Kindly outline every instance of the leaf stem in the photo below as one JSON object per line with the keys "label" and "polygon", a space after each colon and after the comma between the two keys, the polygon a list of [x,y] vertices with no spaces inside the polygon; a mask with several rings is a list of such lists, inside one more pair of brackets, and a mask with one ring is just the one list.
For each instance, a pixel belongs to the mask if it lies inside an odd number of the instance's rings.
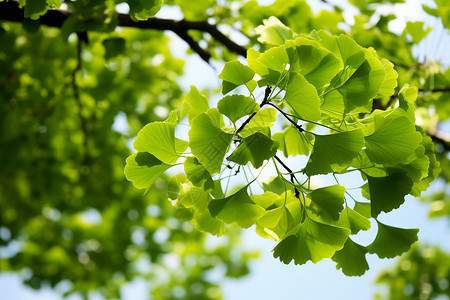
{"label": "leaf stem", "polygon": [[288,172],[290,176],[290,180],[293,184],[295,192],[295,197],[299,199],[300,199],[300,194],[298,189],[295,183],[296,181],[299,182],[293,173],[293,172],[276,154],[274,157]]}
{"label": "leaf stem", "polygon": [[[260,107],[261,109],[264,105],[269,104],[268,101],[271,91],[271,86],[268,85],[265,90],[265,95],[263,100],[261,104],[260,103]],[[239,135],[237,134],[242,131],[245,127],[251,120],[256,114],[256,112],[253,112],[244,122],[235,133],[235,135]]]}
{"label": "leaf stem", "polygon": [[294,125],[299,132],[301,132],[306,131],[301,127],[303,126],[299,125],[293,120],[284,112],[276,105],[272,103],[266,103],[269,105],[273,107],[281,113],[288,121]]}

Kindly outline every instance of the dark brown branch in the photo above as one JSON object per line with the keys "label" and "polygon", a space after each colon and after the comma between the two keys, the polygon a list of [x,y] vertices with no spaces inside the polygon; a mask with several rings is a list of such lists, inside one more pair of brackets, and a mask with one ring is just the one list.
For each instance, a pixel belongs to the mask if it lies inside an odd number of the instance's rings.
{"label": "dark brown branch", "polygon": [[[196,30],[202,32],[209,33],[215,39],[231,51],[240,55],[246,58],[246,49],[233,41],[228,37],[217,29],[216,25],[211,24],[206,21],[198,21],[176,20],[156,18],[151,18],[145,21],[134,22],[128,14],[118,14],[118,24],[122,27],[130,27],[144,29],[165,30],[172,31],[185,41],[195,52],[199,54],[202,59],[208,62],[211,56],[209,52],[199,46],[198,42],[193,39],[188,33],[189,30]],[[19,8],[18,3],[14,1],[8,2],[0,2],[0,20],[19,22],[25,20],[23,9]],[[71,15],[70,12],[62,10],[50,10],[36,21],[47,26],[61,28],[66,19]]]}
{"label": "dark brown branch", "polygon": [[[260,107],[261,109],[264,105],[269,104],[268,99],[270,95],[271,91],[271,87],[269,86],[267,86],[265,90],[265,95],[263,100],[260,105]],[[253,112],[244,122],[238,129],[235,134],[238,135],[238,133],[242,131],[245,127],[251,120],[256,114],[256,112]]]}
{"label": "dark brown branch", "polygon": [[296,186],[295,187],[296,183],[295,183],[297,180],[294,173],[293,172],[276,154],[274,157],[284,168],[288,172],[290,176],[290,180],[294,186],[295,194],[295,195],[299,200],[299,192]]}

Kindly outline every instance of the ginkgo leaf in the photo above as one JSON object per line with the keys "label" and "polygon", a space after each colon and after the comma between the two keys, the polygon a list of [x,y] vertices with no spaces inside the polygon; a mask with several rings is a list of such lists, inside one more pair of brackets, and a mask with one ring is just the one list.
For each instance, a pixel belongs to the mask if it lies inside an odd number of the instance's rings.
{"label": "ginkgo leaf", "polygon": [[236,223],[243,228],[247,228],[255,224],[260,217],[265,213],[265,210],[254,202],[252,200],[247,193],[248,185],[247,185],[235,193],[225,198],[215,199],[210,202],[208,206],[210,212],[212,216],[217,218],[227,224]]}
{"label": "ginkgo leaf", "polygon": [[259,86],[268,85],[275,85],[279,82],[281,75],[284,71],[289,61],[284,44],[283,46],[273,47],[263,53],[262,54],[255,50],[251,49],[247,50],[247,60],[248,64],[262,79],[258,81]]}
{"label": "ginkgo leaf", "polygon": [[269,138],[261,132],[256,132],[251,135],[242,139],[242,141],[239,145],[231,155],[227,157],[227,160],[235,162],[241,165],[245,165],[249,162],[251,162],[254,168],[258,168],[262,166],[264,160],[267,160],[275,155],[277,150],[278,144]]}
{"label": "ginkgo leaf", "polygon": [[223,80],[222,85],[222,92],[224,95],[239,86],[243,85],[252,80],[255,73],[252,69],[244,65],[240,62],[238,60],[234,60],[226,63],[222,71],[218,77]]}
{"label": "ginkgo leaf", "polygon": [[336,251],[342,249],[350,233],[349,229],[318,222],[307,217],[296,234],[289,236],[280,242],[274,249],[274,257],[280,259],[283,263],[287,264],[294,260],[295,264],[303,264],[309,261],[316,263],[323,259],[332,257]]}
{"label": "ginkgo leaf", "polygon": [[289,210],[285,206],[281,206],[268,211],[258,220],[256,228],[256,232],[265,238],[269,237],[277,241],[282,240],[291,229],[295,228],[296,224]]}
{"label": "ginkgo leaf", "polygon": [[301,134],[294,126],[289,126],[281,133],[275,133],[271,138],[279,143],[278,149],[283,152],[285,157],[288,157],[290,155],[294,156],[299,155],[308,155],[312,147],[310,143],[311,143],[314,138],[315,137],[311,134],[303,132]]}
{"label": "ginkgo leaf", "polygon": [[126,158],[126,164],[124,172],[127,179],[133,182],[134,186],[139,189],[149,189],[153,184],[156,179],[160,176],[168,169],[172,167],[172,165],[166,164],[161,161],[153,155],[149,153],[145,152],[138,152]]}
{"label": "ginkgo leaf", "polygon": [[409,33],[412,38],[413,43],[418,44],[422,39],[426,37],[430,31],[434,29],[429,27],[428,27],[424,30],[423,28],[425,24],[425,22],[419,22],[415,21],[417,22],[407,22],[405,27],[404,32]]}
{"label": "ginkgo leaf", "polygon": [[406,173],[399,170],[393,170],[387,177],[375,177],[367,176],[371,203],[371,215],[376,218],[380,212],[388,212],[400,206],[404,202],[404,198],[411,190],[413,183]]}
{"label": "ginkgo leaf", "polygon": [[162,4],[162,0],[151,0],[147,1],[137,0],[129,0],[125,1],[129,4],[130,9],[129,14],[131,18],[135,21],[141,21],[146,20],[151,17],[155,15],[160,9]]}
{"label": "ginkgo leaf", "polygon": [[280,45],[284,44],[286,40],[293,39],[294,33],[291,29],[283,24],[278,18],[272,16],[268,19],[263,21],[264,25],[260,25],[255,28],[255,32],[260,35],[257,40],[262,43],[274,45]]}
{"label": "ginkgo leaf", "polygon": [[175,124],[167,122],[155,122],[147,124],[139,133],[133,144],[134,148],[140,152],[146,152],[150,153],[162,161],[169,164],[175,163],[178,159],[180,155],[178,154],[185,151],[188,145],[188,142],[175,138]]}
{"label": "ginkgo leaf", "polygon": [[248,115],[252,113],[259,107],[257,103],[251,98],[240,95],[232,95],[230,96],[226,96],[220,100],[217,105],[218,111],[226,116],[234,123],[239,119],[244,116]]}
{"label": "ginkgo leaf", "polygon": [[329,82],[342,68],[342,64],[338,58],[328,50],[320,45],[319,43],[311,39],[303,37],[299,37],[292,41],[286,42],[286,51],[288,54],[290,66],[290,70],[302,75],[314,86],[319,89]]}
{"label": "ginkgo leaf", "polygon": [[178,205],[180,204],[186,207],[192,208],[194,212],[192,220],[191,220],[195,227],[197,229],[204,232],[208,232],[214,235],[219,236],[223,234],[224,230],[224,224],[219,220],[211,216],[211,215],[208,209],[208,204],[212,199],[209,193],[204,191],[202,188],[199,188],[189,184],[184,184],[180,193],[177,204]]}
{"label": "ginkgo leaf", "polygon": [[342,269],[342,272],[347,276],[360,276],[364,274],[369,268],[366,258],[367,248],[354,242],[349,238],[348,238],[344,245],[344,247],[333,255],[332,260],[337,262],[336,269]]}
{"label": "ginkgo leaf", "polygon": [[409,250],[412,244],[417,241],[418,237],[417,236],[419,229],[406,229],[394,227],[389,226],[377,221],[378,227],[378,232],[376,237],[373,243],[367,246],[368,252],[372,254],[377,254],[379,258],[392,258],[401,254]]}
{"label": "ginkgo leaf", "polygon": [[266,136],[270,136],[270,128],[276,120],[277,111],[273,108],[269,107],[261,110],[257,112],[251,120],[244,128],[239,134],[244,137],[247,137],[255,132],[260,131],[266,135]]}
{"label": "ginkgo leaf", "polygon": [[411,87],[408,85],[404,85],[406,86],[403,86],[399,93],[399,105],[398,109],[404,111],[407,118],[413,123],[415,122],[415,102],[417,98],[418,94],[418,88],[416,87]]}
{"label": "ginkgo leaf", "polygon": [[371,204],[368,202],[361,202],[355,201],[354,211],[362,215],[363,216],[368,219],[372,217],[371,214]]}
{"label": "ginkgo leaf", "polygon": [[397,82],[398,74],[394,68],[394,66],[389,60],[385,59],[381,59],[381,62],[383,66],[384,72],[385,74],[384,79],[379,89],[378,93],[377,98],[382,97],[389,97],[393,95],[396,87],[397,87]]}
{"label": "ginkgo leaf", "polygon": [[225,132],[216,126],[210,116],[206,113],[202,113],[193,119],[191,128],[189,132],[189,146],[192,152],[198,160],[210,174],[214,174],[220,171],[223,159],[231,142],[233,135]]}
{"label": "ginkgo leaf", "polygon": [[309,197],[315,205],[317,205],[319,209],[319,212],[325,213],[326,215],[334,220],[338,220],[339,214],[343,209],[344,199],[345,187],[338,185],[334,185],[316,189],[309,194]]}
{"label": "ginkgo leaf", "polygon": [[306,80],[303,76],[299,74],[293,73],[291,78],[287,86],[286,90],[286,94],[283,100],[289,107],[292,111],[294,115],[303,120],[317,121],[321,119],[320,109],[320,100],[317,94],[315,87]]}
{"label": "ginkgo leaf", "polygon": [[362,47],[356,43],[353,39],[345,35],[333,36],[322,30],[318,32],[320,38],[319,42],[323,45],[337,57],[341,59],[343,63],[343,69],[332,81],[336,80],[336,86],[340,85],[349,79],[352,74],[358,69],[365,60],[365,53]]}
{"label": "ginkgo leaf", "polygon": [[376,115],[374,121],[375,129],[373,133],[365,137],[366,147],[366,152],[371,161],[382,164],[393,164],[401,162],[407,159],[415,151],[422,139],[421,134],[415,130],[415,125],[406,116],[389,116],[385,117]]}
{"label": "ginkgo leaf", "polygon": [[190,123],[199,113],[206,112],[209,108],[208,101],[198,90],[195,86],[191,86],[189,91],[186,95],[183,100],[183,106],[181,112],[181,118],[183,118],[187,115]]}
{"label": "ginkgo leaf", "polygon": [[205,190],[214,189],[214,182],[211,176],[205,168],[199,162],[196,157],[187,157],[184,163],[184,169],[187,177],[196,187],[201,187]]}
{"label": "ginkgo leaf", "polygon": [[375,53],[374,53],[369,49],[365,49],[365,56],[366,59],[350,77],[350,78],[336,88],[336,90],[342,95],[345,107],[347,112],[352,112],[355,108],[367,106],[370,100],[376,96],[384,80],[385,74],[383,66]]}
{"label": "ginkgo leaf", "polygon": [[315,135],[315,141],[311,155],[307,165],[303,171],[309,176],[321,174],[327,174],[333,171],[339,167],[348,166],[361,150],[364,145],[363,132],[359,129],[350,131],[327,135]]}
{"label": "ginkgo leaf", "polygon": [[356,234],[361,230],[365,230],[363,231],[370,229],[371,225],[370,221],[363,215],[352,209],[348,207],[347,207],[339,214],[339,219],[337,223],[338,226],[347,228],[351,230],[352,235]]}

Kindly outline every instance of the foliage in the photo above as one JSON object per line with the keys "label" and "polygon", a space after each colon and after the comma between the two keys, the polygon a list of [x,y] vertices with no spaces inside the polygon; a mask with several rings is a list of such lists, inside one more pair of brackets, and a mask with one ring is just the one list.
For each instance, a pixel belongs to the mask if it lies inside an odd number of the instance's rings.
{"label": "foliage", "polygon": [[[173,58],[167,48],[168,38],[159,32],[127,29],[111,34],[89,33],[89,43],[84,43],[78,59],[76,36],[71,36],[68,42],[62,38],[60,30],[40,27],[31,32],[23,29],[20,24],[2,23],[0,30],[0,102],[0,152],[3,159],[0,170],[1,272],[20,271],[26,284],[34,288],[59,286],[62,281],[71,283],[65,294],[78,293],[85,295],[95,291],[108,298],[120,298],[120,287],[134,278],[144,278],[151,282],[150,289],[155,299],[175,299],[181,291],[187,297],[198,299],[220,299],[221,295],[218,279],[211,279],[206,274],[217,269],[227,276],[238,277],[248,273],[247,262],[254,254],[239,249],[239,232],[230,229],[227,237],[208,249],[209,237],[193,229],[192,224],[185,222],[185,211],[173,209],[167,198],[172,179],[167,176],[160,176],[145,196],[126,181],[123,175],[125,159],[130,153],[127,142],[145,123],[159,119],[180,100],[181,91],[176,81],[183,73],[183,61]],[[122,52],[112,58],[108,49],[110,39],[122,39],[126,42]],[[114,124],[118,115],[123,116],[126,126],[121,128]],[[163,266],[175,256],[177,257],[172,268]]]}
{"label": "foliage", "polygon": [[[260,41],[274,46],[264,52],[249,49],[247,56],[248,67],[237,61],[227,62],[219,76],[223,80],[222,91],[226,95],[242,85],[248,89],[248,95],[236,94],[226,96],[218,102],[218,109],[192,104],[192,97],[188,97],[189,109],[174,110],[166,121],[150,123],[141,130],[134,144],[137,153],[128,159],[124,174],[139,188],[149,188],[155,177],[176,164],[178,159],[198,162],[196,172],[186,169],[187,180],[181,182],[176,207],[187,208],[192,211],[193,222],[199,230],[219,234],[216,226],[237,223],[242,229],[255,225],[262,236],[280,241],[274,250],[274,256],[285,263],[303,264],[308,261],[317,262],[325,258],[333,258],[346,275],[362,275],[366,269],[365,253],[377,254],[380,258],[397,256],[408,250],[417,239],[417,230],[392,227],[378,222],[378,233],[373,243],[365,247],[348,240],[350,235],[368,229],[369,219],[349,206],[351,199],[344,186],[340,186],[336,176],[358,171],[366,182],[361,188],[371,207],[370,218],[376,219],[381,212],[387,213],[401,205],[406,195],[425,190],[429,182],[434,181],[437,165],[428,162],[435,159],[433,152],[425,152],[421,131],[416,129],[414,122],[412,87],[404,86],[400,91],[400,107],[380,111],[371,109],[374,98],[393,95],[396,84],[397,73],[389,62],[378,56],[374,49],[361,47],[353,40],[344,35],[334,36],[322,31],[313,31],[310,35],[297,34],[273,16],[255,29],[260,35]],[[260,172],[269,163],[273,164],[283,185],[284,199],[264,188],[264,194],[258,195],[249,194],[250,186],[258,180],[258,175],[236,192],[216,195],[219,183],[227,169],[245,170],[248,163]],[[293,139],[306,142],[304,155],[311,153],[306,165],[294,171],[277,156],[277,150],[282,150],[286,157],[290,155],[297,156],[300,151],[294,147],[280,147],[280,143],[272,138],[271,126],[276,119],[259,117],[257,126],[251,126],[257,115],[269,110],[279,113],[294,128]],[[194,113],[188,120],[190,127],[188,141],[177,140],[174,129],[194,106]],[[311,187],[311,177],[332,173],[338,184],[333,186]],[[363,254],[358,264],[347,264],[348,257],[355,249]],[[261,87],[265,86],[264,97],[258,107],[254,81]],[[140,155],[157,156],[150,164],[137,161]],[[288,203],[288,185],[294,189],[294,195]],[[206,215],[211,221],[201,223],[197,218]],[[316,129],[306,130],[302,126],[316,125]],[[290,139],[284,139],[284,145],[291,143]],[[195,100],[205,103],[201,96]],[[216,185],[203,183],[216,181]],[[299,179],[301,172],[306,178]]]}
{"label": "foliage", "polygon": [[[155,31],[128,28],[151,25],[162,1],[125,1],[131,7],[128,15],[118,14],[114,6],[123,1],[50,1],[19,0],[25,19],[8,16],[0,8],[0,19],[22,23],[0,22],[0,151],[4,159],[0,171],[0,225],[1,271],[23,270],[25,283],[36,288],[48,284],[54,286],[65,280],[72,281],[69,293],[98,291],[107,297],[117,297],[120,285],[137,277],[144,277],[152,283],[152,294],[161,298],[219,298],[218,283],[210,281],[207,275],[214,265],[226,266],[226,276],[241,276],[247,272],[246,263],[251,254],[236,255],[239,243],[236,231],[222,222],[234,222],[246,228],[256,221],[256,232],[263,237],[283,241],[277,252],[283,261],[315,261],[331,256],[345,275],[363,274],[369,267],[365,258],[367,250],[391,257],[407,249],[416,236],[415,230],[402,231],[377,222],[383,236],[367,247],[353,242],[353,235],[370,228],[370,216],[399,207],[408,193],[418,197],[438,175],[443,188],[423,199],[430,202],[430,216],[448,216],[449,144],[439,125],[449,119],[450,71],[432,60],[421,60],[413,55],[413,47],[434,33],[419,22],[408,23],[401,36],[391,32],[389,27],[397,16],[375,14],[378,5],[400,3],[396,0],[349,0],[359,11],[351,25],[345,23],[341,7],[324,2],[323,9],[315,14],[305,0],[277,0],[269,5],[260,5],[257,1],[167,0],[163,4],[178,8],[187,20],[198,21],[213,20],[225,32],[241,32],[246,38],[247,66],[236,59],[236,50],[206,30],[189,30],[190,44],[185,32],[166,27],[149,27],[158,30],[172,30],[189,44],[194,52],[208,51],[213,59],[228,62],[221,75],[223,97],[214,109],[209,108],[208,97],[193,87],[184,98],[176,81],[182,74],[183,62],[172,57],[168,50],[168,38]],[[422,278],[433,278],[439,260],[428,259],[430,251],[413,250],[401,259],[418,266],[414,272],[403,273],[405,262],[387,276],[392,299],[414,299],[423,294],[432,299],[443,285]],[[230,192],[221,190],[227,181],[211,173],[219,168],[225,171],[224,160],[236,173],[238,164],[262,168],[276,163],[282,175],[262,184],[266,193],[248,195],[257,185],[239,187]],[[361,170],[366,183],[360,191],[373,203],[352,201],[345,186],[308,186],[307,176],[331,172],[340,180],[346,170],[367,167],[371,161],[378,167]],[[123,169],[130,139],[149,122],[160,125],[146,127],[151,135],[157,126],[168,142],[157,150],[145,146],[145,133],[138,144],[141,153],[128,158],[127,174],[141,189],[154,183],[144,196],[124,180]],[[194,129],[194,150],[178,162],[187,176],[170,177],[162,173],[173,165],[186,144],[172,136],[172,127],[180,127],[179,122],[189,122]],[[206,236],[193,229],[188,221],[216,235],[226,234],[225,243],[217,249],[205,252]],[[448,1],[436,0],[436,5],[422,6],[426,12],[441,19],[445,27],[449,28]],[[182,257],[176,270],[160,271],[170,251]],[[225,151],[209,151],[201,136],[206,133],[214,142],[230,145]],[[290,162],[293,156],[309,157],[306,165],[282,166],[281,152]],[[261,110],[260,95],[268,83],[275,92]],[[398,181],[392,194],[378,188],[394,180]],[[339,54],[333,45],[338,40],[346,46],[347,56]],[[58,21],[57,8],[62,8],[68,17],[59,25],[51,25]],[[383,239],[399,242],[392,253],[384,245]],[[118,133],[114,120],[123,120],[129,128]],[[310,46],[313,62],[298,60]],[[272,133],[276,119],[284,119],[282,131]],[[143,261],[151,261],[151,271],[136,268]],[[306,248],[323,250],[311,255],[302,250]],[[446,254],[436,249],[440,262],[445,261]],[[146,169],[140,184],[135,176]],[[278,105],[288,118],[284,116],[270,105]],[[302,240],[297,237],[311,234],[314,239]],[[252,115],[252,119],[237,133],[241,125]],[[323,94],[333,83],[337,89]],[[178,199],[174,209],[168,199]],[[166,241],[156,238],[168,232]],[[397,138],[410,145],[397,145]],[[322,234],[327,231],[337,234],[331,237]],[[154,274],[169,274],[163,280]],[[369,86],[361,88],[367,77]],[[40,23],[61,28],[52,29]],[[193,266],[192,261],[203,262]]]}

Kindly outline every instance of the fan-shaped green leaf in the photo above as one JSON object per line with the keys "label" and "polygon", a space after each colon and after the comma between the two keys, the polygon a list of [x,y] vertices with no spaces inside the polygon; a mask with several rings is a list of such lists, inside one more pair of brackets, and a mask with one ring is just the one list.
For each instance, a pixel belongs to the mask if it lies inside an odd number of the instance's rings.
{"label": "fan-shaped green leaf", "polygon": [[383,164],[393,164],[401,162],[407,159],[415,150],[421,141],[421,134],[415,130],[415,125],[406,116],[389,116],[385,117],[376,115],[374,120],[375,128],[374,132],[365,138],[366,144],[366,152],[368,156],[373,162]]}
{"label": "fan-shaped green leaf", "polygon": [[286,94],[283,100],[289,107],[292,111],[294,115],[303,120],[317,121],[321,119],[320,110],[320,100],[317,94],[315,87],[306,80],[303,76],[299,74],[293,73],[289,83],[288,84],[286,90]]}
{"label": "fan-shaped green leaf", "polygon": [[256,132],[251,135],[242,139],[242,141],[239,145],[231,155],[227,157],[227,160],[235,162],[241,165],[245,165],[249,162],[251,162],[254,168],[258,168],[262,166],[264,160],[267,160],[275,155],[277,150],[278,144],[269,138],[261,132]]}
{"label": "fan-shaped green leaf", "polygon": [[265,238],[269,237],[277,241],[279,241],[283,239],[289,231],[293,229],[297,225],[288,209],[284,206],[281,206],[268,211],[258,220],[256,228],[256,232]]}
{"label": "fan-shaped green leaf", "polygon": [[338,226],[347,228],[351,230],[351,234],[356,234],[361,230],[365,230],[363,231],[370,229],[371,225],[370,221],[364,216],[356,211],[348,207],[346,207],[341,213],[339,216],[339,219],[337,223]]}
{"label": "fan-shaped green leaf", "polygon": [[265,210],[254,202],[252,200],[247,193],[248,184],[235,193],[225,198],[215,199],[210,202],[208,206],[210,212],[212,216],[228,224],[236,222],[238,224],[243,228],[247,228],[255,224],[258,220],[265,212]]}
{"label": "fan-shaped green leaf", "polygon": [[189,132],[189,146],[192,152],[209,173],[212,174],[219,172],[223,161],[223,159],[231,142],[233,135],[225,132],[218,128],[215,123],[207,113],[202,113],[193,119],[191,128]]}
{"label": "fan-shaped green leaf", "polygon": [[244,116],[248,115],[252,113],[259,108],[258,104],[251,98],[240,95],[233,95],[229,96],[225,96],[218,102],[217,107],[220,113],[224,114],[226,116],[234,123],[239,119]]}
{"label": "fan-shaped green leaf", "polygon": [[300,37],[292,41],[286,42],[286,51],[289,58],[290,70],[302,75],[314,86],[319,89],[325,85],[330,83],[330,80],[342,69],[342,63],[335,55],[315,41],[309,38]]}
{"label": "fan-shaped green leaf", "polygon": [[127,0],[126,2],[128,3],[130,8],[130,12],[129,13],[131,18],[135,21],[139,21],[146,20],[151,17],[155,15],[160,9],[162,4],[162,0]]}
{"label": "fan-shaped green leaf", "polygon": [[294,260],[295,264],[303,264],[309,261],[316,263],[322,259],[332,257],[336,251],[342,249],[350,233],[348,229],[322,223],[313,220],[308,217],[302,225],[296,235],[289,236],[280,242],[274,249],[274,257],[280,259],[283,263],[287,264]]}
{"label": "fan-shaped green leaf", "polygon": [[162,161],[169,164],[174,163],[179,159],[179,154],[185,151],[188,145],[188,142],[175,138],[175,124],[166,122],[155,122],[147,124],[139,133],[133,144],[135,149],[140,152],[146,152],[150,153]]}
{"label": "fan-shaped green leaf", "polygon": [[419,22],[415,21],[417,22],[407,22],[405,27],[404,32],[410,34],[412,38],[413,43],[418,44],[421,40],[427,36],[429,32],[434,29],[429,27],[424,30],[423,28],[425,24],[424,22]]}
{"label": "fan-shaped green leaf", "polygon": [[195,86],[191,86],[189,91],[186,95],[183,100],[183,107],[181,113],[181,119],[188,115],[189,122],[199,114],[208,111],[209,108],[208,101],[198,90]]}
{"label": "fan-shaped green leaf", "polygon": [[306,167],[305,167],[304,171],[308,176],[322,174],[327,174],[335,170],[339,167],[348,166],[361,150],[364,145],[363,132],[359,129],[356,130],[328,135],[315,135],[315,141],[311,156]]}
{"label": "fan-shaped green leaf", "polygon": [[238,60],[234,60],[226,63],[222,71],[218,77],[223,80],[222,85],[222,92],[224,95],[239,86],[245,84],[251,80],[252,80],[255,73],[252,69],[244,65],[240,62]]}
{"label": "fan-shaped green leaf", "polygon": [[309,197],[314,204],[318,206],[320,212],[325,213],[326,215],[334,220],[338,220],[339,214],[343,209],[344,199],[345,187],[338,185],[334,185],[316,189],[309,194]]}
{"label": "fan-shaped green leaf", "polygon": [[378,92],[377,98],[384,97],[389,97],[393,95],[396,87],[397,87],[397,82],[398,74],[394,68],[394,66],[389,60],[385,59],[381,59],[381,63],[382,63],[385,75],[382,83]]}
{"label": "fan-shaped green leaf", "polygon": [[124,173],[128,180],[133,182],[134,185],[139,189],[149,189],[157,178],[163,174],[166,170],[173,166],[172,165],[166,164],[161,161],[153,155],[149,153],[145,152],[137,152],[127,158]]}
{"label": "fan-shaped green leaf", "polygon": [[261,86],[268,84],[270,85],[274,85],[278,83],[282,73],[284,72],[286,67],[289,63],[289,59],[287,55],[286,50],[284,46],[280,46],[276,47],[273,47],[263,53],[262,54],[255,50],[251,49],[247,50],[247,61],[249,65],[262,79],[257,83]]}
{"label": "fan-shaped green leaf", "polygon": [[294,126],[289,126],[281,133],[275,133],[272,137],[272,139],[280,144],[278,148],[279,150],[283,151],[285,157],[288,157],[290,155],[294,156],[299,155],[308,155],[312,147],[310,144],[315,137],[311,134],[303,132],[301,134]]}
{"label": "fan-shaped green leaf", "polygon": [[179,196],[177,205],[180,204],[186,207],[192,208],[194,212],[193,217],[191,221],[198,230],[211,233],[211,234],[219,236],[223,234],[224,228],[224,224],[220,221],[212,216],[207,208],[209,203],[212,199],[209,193],[204,191],[200,188],[193,186],[189,184],[184,184],[186,185],[182,185],[182,190]]}
{"label": "fan-shaped green leaf", "polygon": [[272,16],[268,19],[263,21],[264,25],[260,25],[255,28],[255,32],[260,35],[257,40],[262,43],[274,45],[280,45],[284,44],[286,40],[293,39],[294,33],[291,29],[283,24],[278,18]]}
{"label": "fan-shaped green leaf", "polygon": [[413,183],[406,173],[400,170],[393,170],[387,177],[375,177],[367,176],[371,203],[371,214],[375,219],[379,214],[381,212],[388,212],[400,206],[404,202],[404,198],[411,190]]}
{"label": "fan-shaped green leaf", "polygon": [[239,134],[244,137],[247,137],[255,132],[260,131],[266,135],[266,136],[270,136],[270,128],[276,120],[276,116],[277,112],[274,108],[269,107],[258,111],[248,124],[244,128]]}
{"label": "fan-shaped green leaf", "polygon": [[418,237],[417,235],[419,230],[417,229],[405,229],[394,227],[389,226],[384,224],[377,221],[378,225],[378,232],[376,237],[373,243],[367,246],[368,252],[372,254],[377,254],[379,258],[392,258],[401,254],[409,250],[412,244],[417,241]]}
{"label": "fan-shaped green leaf", "polygon": [[201,187],[205,190],[214,189],[214,182],[211,176],[205,168],[199,162],[196,157],[187,157],[184,163],[184,169],[187,177],[196,187]]}
{"label": "fan-shaped green leaf", "polygon": [[368,219],[371,218],[371,204],[368,202],[361,202],[355,201],[354,211],[360,214],[366,218]]}
{"label": "fan-shaped green leaf", "polygon": [[349,79],[352,74],[358,69],[365,60],[365,54],[363,48],[357,44],[354,40],[344,35],[337,36],[333,36],[322,30],[318,32],[320,38],[319,42],[326,48],[330,51],[337,57],[341,59],[343,63],[343,69],[333,80],[336,84],[337,87],[342,84]]}
{"label": "fan-shaped green leaf", "polygon": [[354,242],[349,238],[346,242],[343,248],[335,253],[331,259],[337,263],[336,269],[342,269],[342,272],[347,276],[360,276],[364,274],[369,268],[367,261],[365,257],[367,251],[366,247],[364,247]]}

